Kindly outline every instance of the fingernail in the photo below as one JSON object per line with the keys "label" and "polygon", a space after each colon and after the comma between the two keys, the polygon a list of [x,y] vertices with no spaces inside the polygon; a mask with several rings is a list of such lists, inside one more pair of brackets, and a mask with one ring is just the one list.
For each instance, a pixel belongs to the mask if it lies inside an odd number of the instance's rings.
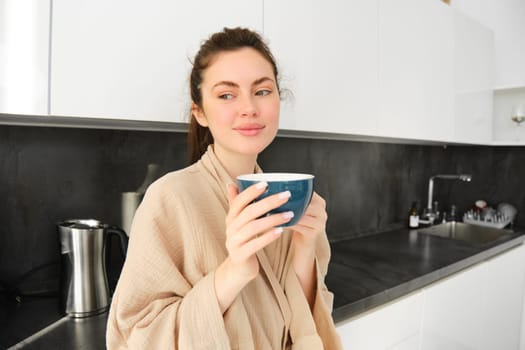
{"label": "fingernail", "polygon": [[264,181],[262,181],[256,184],[256,186],[257,189],[262,189],[266,187],[267,187],[268,183]]}
{"label": "fingernail", "polygon": [[294,215],[293,211],[289,211],[282,213],[283,218],[288,219],[293,218],[294,216]]}
{"label": "fingernail", "polygon": [[277,235],[281,234],[283,232],[283,228],[282,227],[278,227],[274,229],[274,234]]}
{"label": "fingernail", "polygon": [[284,191],[286,192],[282,192],[279,194],[279,198],[283,199],[291,197],[291,192],[289,191]]}

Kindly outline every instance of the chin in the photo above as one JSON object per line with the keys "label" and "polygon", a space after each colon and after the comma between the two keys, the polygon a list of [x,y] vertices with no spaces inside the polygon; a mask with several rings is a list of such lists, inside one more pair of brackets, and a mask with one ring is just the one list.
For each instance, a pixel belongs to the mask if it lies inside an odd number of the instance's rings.
{"label": "chin", "polygon": [[254,155],[256,156],[264,151],[268,145],[264,146],[254,147],[256,146],[250,147],[246,147],[241,150],[240,153],[244,155]]}
{"label": "chin", "polygon": [[264,151],[271,143],[271,139],[270,141],[262,142],[247,142],[244,146],[240,151],[240,153],[247,155],[257,155]]}

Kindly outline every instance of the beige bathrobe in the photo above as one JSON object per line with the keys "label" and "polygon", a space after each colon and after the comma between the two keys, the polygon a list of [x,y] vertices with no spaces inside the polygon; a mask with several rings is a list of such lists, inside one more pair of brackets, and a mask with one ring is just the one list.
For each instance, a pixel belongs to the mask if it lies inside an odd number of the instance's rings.
{"label": "beige bathrobe", "polygon": [[342,348],[331,317],[333,297],[324,284],[330,252],[326,234],[320,238],[317,249],[317,289],[314,307],[311,311],[291,264],[291,233],[285,231],[280,238],[257,254],[261,273],[244,288],[225,313],[221,313],[214,289],[214,271],[228,255],[225,246],[225,218],[228,210],[227,185],[233,181],[214,154],[211,145],[200,161],[187,168],[166,175],[151,185],[136,213],[132,226],[127,257],[111,305],[107,329],[107,349],[178,349],[182,350],[279,349],[337,350]]}

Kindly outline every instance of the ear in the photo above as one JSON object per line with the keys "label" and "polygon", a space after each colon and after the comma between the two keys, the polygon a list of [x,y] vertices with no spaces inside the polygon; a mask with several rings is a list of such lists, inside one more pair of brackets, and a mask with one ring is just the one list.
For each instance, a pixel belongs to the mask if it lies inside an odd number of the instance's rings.
{"label": "ear", "polygon": [[191,112],[194,117],[199,124],[200,125],[204,127],[208,127],[208,124],[207,119],[203,111],[202,110],[196,103],[192,102],[191,107]]}

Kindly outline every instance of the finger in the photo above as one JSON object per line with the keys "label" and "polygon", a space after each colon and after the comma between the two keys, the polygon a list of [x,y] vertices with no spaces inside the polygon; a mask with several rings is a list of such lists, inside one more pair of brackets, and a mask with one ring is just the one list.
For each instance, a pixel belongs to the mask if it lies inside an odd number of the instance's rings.
{"label": "finger", "polygon": [[237,246],[244,244],[249,241],[253,239],[258,235],[262,234],[269,231],[290,221],[293,217],[293,212],[289,211],[289,212],[278,213],[263,217],[259,219],[251,221],[244,226],[240,232],[239,232],[232,238]]}
{"label": "finger", "polygon": [[242,255],[246,257],[250,256],[256,253],[280,237],[284,229],[280,228],[275,228],[265,232],[265,233],[249,241],[242,246]]}
{"label": "finger", "polygon": [[317,232],[321,232],[323,228],[316,226],[309,223],[304,224],[306,223],[300,221],[290,228],[293,230],[303,235],[312,235],[316,233]]}
{"label": "finger", "polygon": [[323,203],[324,204],[325,202],[324,198],[320,196],[317,192],[314,191],[312,196],[312,200],[315,200]]}
{"label": "finger", "polygon": [[299,220],[292,228],[300,233],[306,234],[308,232],[324,232],[326,227],[326,221],[327,217],[326,212],[322,212],[319,216],[315,216],[306,214],[302,216]]}
{"label": "finger", "polygon": [[313,228],[317,227],[321,225],[320,220],[316,217],[311,216],[307,215],[304,215],[298,220],[297,224]]}
{"label": "finger", "polygon": [[265,215],[272,210],[277,209],[289,200],[291,195],[289,191],[285,191],[267,197],[263,199],[253,203],[248,206],[238,215],[237,220],[240,228],[245,225],[249,222],[261,217]]}
{"label": "finger", "polygon": [[321,220],[322,220],[326,221],[327,219],[326,204],[324,199],[315,193],[314,194],[312,200],[305,211],[303,215],[304,217],[308,216],[317,217]]}
{"label": "finger", "polygon": [[326,208],[326,203],[324,199],[316,193],[314,191],[314,193],[310,202],[308,206],[308,208],[315,208],[318,210],[325,210]]}
{"label": "finger", "polygon": [[299,220],[301,220],[304,218],[310,218],[314,220],[316,220],[320,222],[326,222],[328,218],[326,211],[322,210],[323,209],[319,210],[316,208],[309,208],[311,209],[307,209],[307,210]]}
{"label": "finger", "polygon": [[265,191],[268,184],[265,182],[260,182],[250,186],[243,191],[238,194],[230,203],[230,207],[228,215],[229,217],[233,218],[239,215],[240,212],[248,205],[252,202]]}

